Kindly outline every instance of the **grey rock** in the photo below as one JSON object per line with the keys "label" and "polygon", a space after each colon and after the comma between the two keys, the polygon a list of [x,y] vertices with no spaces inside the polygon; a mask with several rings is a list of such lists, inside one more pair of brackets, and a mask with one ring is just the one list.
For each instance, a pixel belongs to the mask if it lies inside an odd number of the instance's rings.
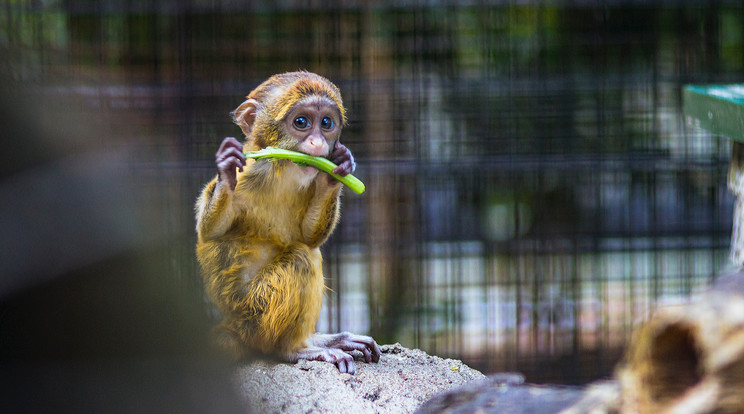
{"label": "grey rock", "polygon": [[431,356],[420,350],[406,348],[397,343],[381,346],[382,354],[379,363],[365,363],[361,358],[361,354],[356,355],[356,375],[341,374],[333,364],[315,361],[301,361],[295,364],[258,361],[239,367],[236,372],[236,381],[248,412],[267,413],[411,413],[435,394],[460,386],[471,381],[486,378],[483,374],[456,360]]}

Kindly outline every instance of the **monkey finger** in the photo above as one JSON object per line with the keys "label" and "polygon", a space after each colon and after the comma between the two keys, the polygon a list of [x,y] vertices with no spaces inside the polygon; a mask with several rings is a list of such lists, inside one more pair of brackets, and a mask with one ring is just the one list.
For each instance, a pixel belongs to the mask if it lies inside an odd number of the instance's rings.
{"label": "monkey finger", "polygon": [[341,148],[338,148],[334,150],[331,156],[332,160],[337,163],[340,163],[351,158],[352,157],[350,151],[345,147]]}
{"label": "monkey finger", "polygon": [[381,350],[377,344],[376,343],[372,344],[374,345],[372,349],[372,361],[376,363],[379,362],[381,355]]}
{"label": "monkey finger", "polygon": [[373,338],[367,336],[363,336],[365,344],[370,351],[372,358],[373,362],[378,362],[380,358],[381,354],[381,349]]}
{"label": "monkey finger", "polygon": [[244,154],[241,149],[238,149],[234,147],[229,147],[223,151],[219,151],[216,155],[217,161],[226,159],[229,157],[234,157],[239,160],[244,164],[246,159]]}
{"label": "monkey finger", "polygon": [[349,351],[354,350],[362,352],[367,363],[379,361],[380,354],[379,349],[373,339],[370,337],[359,335],[355,335],[351,337],[341,345],[342,349]]}
{"label": "monkey finger", "polygon": [[344,343],[339,344],[340,348],[345,350],[348,351],[354,350],[363,352],[367,347],[364,343],[358,341],[358,340],[351,339],[343,342]]}
{"label": "monkey finger", "polygon": [[350,173],[352,168],[353,160],[349,159],[345,159],[341,158],[334,161],[337,165],[337,166],[341,166]]}
{"label": "monkey finger", "polygon": [[333,173],[341,176],[345,176],[352,173],[352,167],[351,162],[347,160],[347,161],[344,162],[340,164],[335,168],[334,167]]}
{"label": "monkey finger", "polygon": [[237,169],[242,172],[244,164],[240,162],[240,160],[234,157],[230,157],[218,163],[217,166],[218,170],[228,172]]}
{"label": "monkey finger", "polygon": [[368,348],[366,347],[365,346],[362,350],[363,355],[364,353],[364,358],[367,363],[373,362],[372,361],[372,356]]}
{"label": "monkey finger", "polygon": [[352,358],[349,360],[345,361],[346,363],[346,373],[350,374],[351,375],[355,375],[356,371],[356,368]]}
{"label": "monkey finger", "polygon": [[246,163],[244,158],[233,155],[231,156],[227,156],[222,159],[218,159],[217,166],[218,170],[237,169],[242,172],[244,167]]}
{"label": "monkey finger", "polygon": [[356,168],[356,164],[353,155],[349,152],[344,153],[340,155],[333,160],[338,166],[344,165],[347,169],[349,173],[353,173]]}
{"label": "monkey finger", "polygon": [[223,143],[227,146],[231,146],[239,148],[242,148],[242,143],[237,138],[233,137],[226,137],[223,141]]}
{"label": "monkey finger", "polygon": [[366,352],[370,354],[370,358],[371,362],[379,362],[381,355],[381,351],[379,347],[375,341],[372,338],[368,338],[371,340],[364,344]]}
{"label": "monkey finger", "polygon": [[236,138],[232,137],[226,137],[221,143],[217,152],[219,153],[225,151],[226,148],[231,147],[239,149],[242,149],[242,145]]}
{"label": "monkey finger", "polygon": [[222,162],[217,163],[217,167],[218,171],[223,172],[229,172],[231,169],[231,164],[229,161],[225,160],[221,161]]}
{"label": "monkey finger", "polygon": [[350,361],[344,358],[340,358],[336,363],[340,373],[348,373],[353,375],[355,372],[355,367],[352,361]]}
{"label": "monkey finger", "polygon": [[372,337],[361,335],[357,335],[352,339],[357,342],[367,350],[370,352],[373,362],[378,362],[380,358],[381,354],[381,350],[376,342]]}
{"label": "monkey finger", "polygon": [[238,157],[234,156],[227,156],[225,157],[221,157],[216,160],[217,165],[223,165],[228,166],[233,165],[236,167],[241,167],[245,164],[243,160]]}

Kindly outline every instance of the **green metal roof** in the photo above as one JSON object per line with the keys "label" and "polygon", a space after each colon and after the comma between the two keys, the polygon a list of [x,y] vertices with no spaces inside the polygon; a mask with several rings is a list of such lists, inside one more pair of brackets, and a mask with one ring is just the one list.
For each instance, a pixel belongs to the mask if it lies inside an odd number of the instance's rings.
{"label": "green metal roof", "polygon": [[723,135],[744,143],[744,84],[732,84],[730,85],[687,85],[683,91],[683,111],[688,125],[692,126],[701,127],[715,134]]}

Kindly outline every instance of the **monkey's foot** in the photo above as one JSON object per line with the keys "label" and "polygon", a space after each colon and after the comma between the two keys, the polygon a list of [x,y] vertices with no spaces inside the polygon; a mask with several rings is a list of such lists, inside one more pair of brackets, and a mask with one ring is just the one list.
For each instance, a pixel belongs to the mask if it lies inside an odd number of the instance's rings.
{"label": "monkey's foot", "polygon": [[372,337],[361,335],[346,332],[335,334],[314,334],[311,338],[312,345],[324,348],[334,348],[346,351],[358,351],[362,352],[367,363],[379,361],[381,353],[380,349]]}
{"label": "monkey's foot", "polygon": [[335,348],[313,346],[300,350],[291,360],[297,361],[301,359],[328,362],[336,365],[341,373],[355,374],[356,370],[352,356],[342,350]]}

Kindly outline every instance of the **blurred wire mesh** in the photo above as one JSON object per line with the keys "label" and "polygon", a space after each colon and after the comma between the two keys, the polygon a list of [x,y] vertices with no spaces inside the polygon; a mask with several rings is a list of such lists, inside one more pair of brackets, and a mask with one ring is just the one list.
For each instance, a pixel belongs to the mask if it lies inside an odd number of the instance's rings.
{"label": "blurred wire mesh", "polygon": [[739,1],[581,2],[428,2],[282,1],[269,4],[227,1],[47,1],[4,1],[0,6],[0,44],[6,53],[5,72],[40,100],[50,96],[82,102],[76,110],[101,112],[124,126],[117,132],[154,155],[132,159],[141,186],[163,195],[161,205],[141,206],[161,212],[157,230],[169,235],[167,250],[169,271],[195,301],[202,301],[201,282],[195,262],[192,206],[201,186],[214,175],[213,154],[222,137],[240,133],[227,116],[259,82],[274,73],[305,68],[327,76],[341,88],[352,121],[342,137],[358,159],[357,175],[368,185],[365,195],[345,194],[341,225],[325,247],[328,293],[318,329],[325,331],[350,330],[443,356],[456,357],[485,372],[520,370],[532,381],[583,382],[609,374],[634,325],[660,304],[682,302],[703,288],[727,263],[733,199],[725,188],[730,141],[686,126],[680,113],[682,84],[740,82],[744,67],[744,9]]}

